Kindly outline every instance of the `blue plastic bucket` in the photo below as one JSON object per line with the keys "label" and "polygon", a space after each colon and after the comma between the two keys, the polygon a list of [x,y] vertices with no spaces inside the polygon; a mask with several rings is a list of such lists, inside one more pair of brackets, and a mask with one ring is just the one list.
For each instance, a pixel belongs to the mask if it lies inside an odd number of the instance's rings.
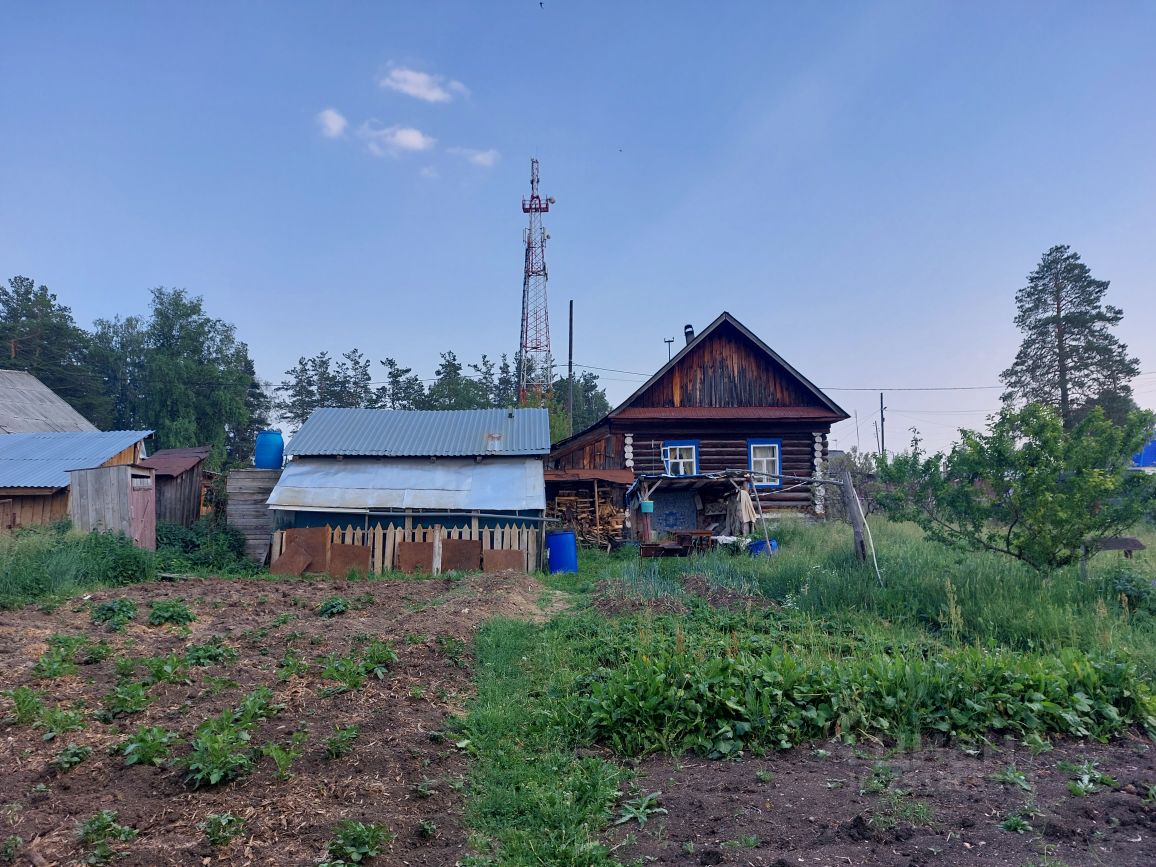
{"label": "blue plastic bucket", "polygon": [[642,513],[647,514],[654,512],[654,501],[640,501],[640,508]]}
{"label": "blue plastic bucket", "polygon": [[254,466],[259,469],[281,469],[283,465],[284,447],[283,435],[277,430],[264,430],[259,433],[256,439],[254,458]]}
{"label": "blue plastic bucket", "polygon": [[545,543],[549,573],[578,572],[578,558],[576,536],[573,530],[557,530],[547,532]]}
{"label": "blue plastic bucket", "polygon": [[769,555],[776,553],[778,549],[778,542],[774,538],[769,541],[763,539],[759,539],[751,542],[747,549],[752,556]]}

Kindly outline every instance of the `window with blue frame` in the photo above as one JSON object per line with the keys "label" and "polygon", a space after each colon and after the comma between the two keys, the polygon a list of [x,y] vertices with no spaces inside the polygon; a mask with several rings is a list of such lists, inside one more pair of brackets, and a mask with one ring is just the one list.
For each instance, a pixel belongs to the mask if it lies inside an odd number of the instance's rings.
{"label": "window with blue frame", "polygon": [[676,476],[693,475],[698,472],[698,441],[685,440],[683,441],[665,441],[662,446],[662,458],[664,465],[664,472],[668,475]]}
{"label": "window with blue frame", "polygon": [[782,486],[781,468],[782,441],[778,438],[752,439],[748,441],[749,468],[755,475],[755,484],[759,487],[777,488]]}

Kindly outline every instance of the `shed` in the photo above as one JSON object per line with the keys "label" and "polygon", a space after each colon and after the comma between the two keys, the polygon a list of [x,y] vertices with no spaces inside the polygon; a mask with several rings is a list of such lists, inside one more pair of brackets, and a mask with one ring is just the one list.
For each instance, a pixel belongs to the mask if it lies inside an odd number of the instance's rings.
{"label": "shed", "polygon": [[132,539],[136,546],[148,550],[156,550],[156,494],[154,469],[138,465],[125,464],[70,471],[69,516],[75,529],[85,532],[104,531],[120,532]]}
{"label": "shed", "polygon": [[1156,474],[1156,435],[1152,440],[1144,446],[1142,450],[1134,456],[1134,465],[1139,469],[1145,472]]}
{"label": "shed", "polygon": [[[548,412],[544,409],[495,409],[439,411],[407,411],[327,408],[315,411],[285,449],[289,461],[267,501],[280,533],[274,541],[274,557],[280,556],[305,530],[328,527],[329,544],[364,547],[371,572],[396,568],[419,569],[537,568],[541,549],[541,529],[545,504],[543,461],[550,448]],[[318,550],[312,560],[323,559]]]}
{"label": "shed", "polygon": [[15,527],[46,524],[65,519],[69,514],[69,470],[135,464],[143,458],[144,441],[152,431],[77,432],[16,433],[0,436],[0,527],[10,529]]}
{"label": "shed", "polygon": [[155,470],[156,496],[156,520],[188,526],[196,522],[200,516],[204,470],[204,462],[212,449],[207,446],[200,447],[160,450],[141,462],[141,466]]}
{"label": "shed", "polygon": [[0,370],[0,434],[47,432],[97,432],[97,428],[65,401],[33,375],[23,371],[11,370]]}

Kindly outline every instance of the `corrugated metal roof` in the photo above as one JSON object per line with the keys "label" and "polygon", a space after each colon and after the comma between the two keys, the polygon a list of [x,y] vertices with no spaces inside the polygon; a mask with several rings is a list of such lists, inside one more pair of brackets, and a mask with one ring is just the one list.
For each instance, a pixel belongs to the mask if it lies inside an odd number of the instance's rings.
{"label": "corrugated metal roof", "polygon": [[472,459],[448,459],[435,461],[405,458],[386,462],[362,459],[331,460],[306,458],[289,462],[267,501],[270,508],[287,510],[363,512],[367,510],[407,509],[422,510],[532,511],[545,509],[545,498],[542,461],[533,459],[476,462]]}
{"label": "corrugated metal roof", "polygon": [[65,401],[34,376],[26,372],[10,370],[0,370],[0,433],[49,432],[95,432],[99,430]]}
{"label": "corrugated metal roof", "polygon": [[140,465],[154,469],[157,476],[176,476],[188,471],[207,458],[211,451],[209,446],[188,448],[159,450],[145,460],[140,461]]}
{"label": "corrugated metal roof", "polygon": [[0,488],[28,487],[33,488],[63,488],[69,485],[68,470],[97,467],[117,454],[151,435],[153,431],[123,431],[97,432],[67,432],[19,433],[0,436]]}
{"label": "corrugated metal roof", "polygon": [[546,409],[493,409],[429,411],[324,408],[315,410],[286,447],[286,454],[292,456],[373,456],[408,457],[545,455],[550,451],[549,417]]}

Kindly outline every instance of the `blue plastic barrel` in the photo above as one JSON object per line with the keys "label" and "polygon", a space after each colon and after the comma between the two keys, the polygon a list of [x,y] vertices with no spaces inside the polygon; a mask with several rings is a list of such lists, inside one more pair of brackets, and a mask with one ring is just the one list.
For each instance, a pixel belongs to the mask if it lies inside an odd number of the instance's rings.
{"label": "blue plastic barrel", "polygon": [[565,572],[578,572],[578,555],[575,531],[571,530],[556,530],[547,532],[545,541],[547,555],[548,569],[551,574]]}
{"label": "blue plastic barrel", "polygon": [[281,469],[283,465],[284,449],[284,441],[281,432],[277,430],[264,430],[259,433],[256,440],[254,460],[255,467],[259,469]]}
{"label": "blue plastic barrel", "polygon": [[772,539],[768,542],[765,538],[751,541],[747,549],[749,554],[753,556],[768,555],[776,553],[778,549],[778,544],[776,539]]}

